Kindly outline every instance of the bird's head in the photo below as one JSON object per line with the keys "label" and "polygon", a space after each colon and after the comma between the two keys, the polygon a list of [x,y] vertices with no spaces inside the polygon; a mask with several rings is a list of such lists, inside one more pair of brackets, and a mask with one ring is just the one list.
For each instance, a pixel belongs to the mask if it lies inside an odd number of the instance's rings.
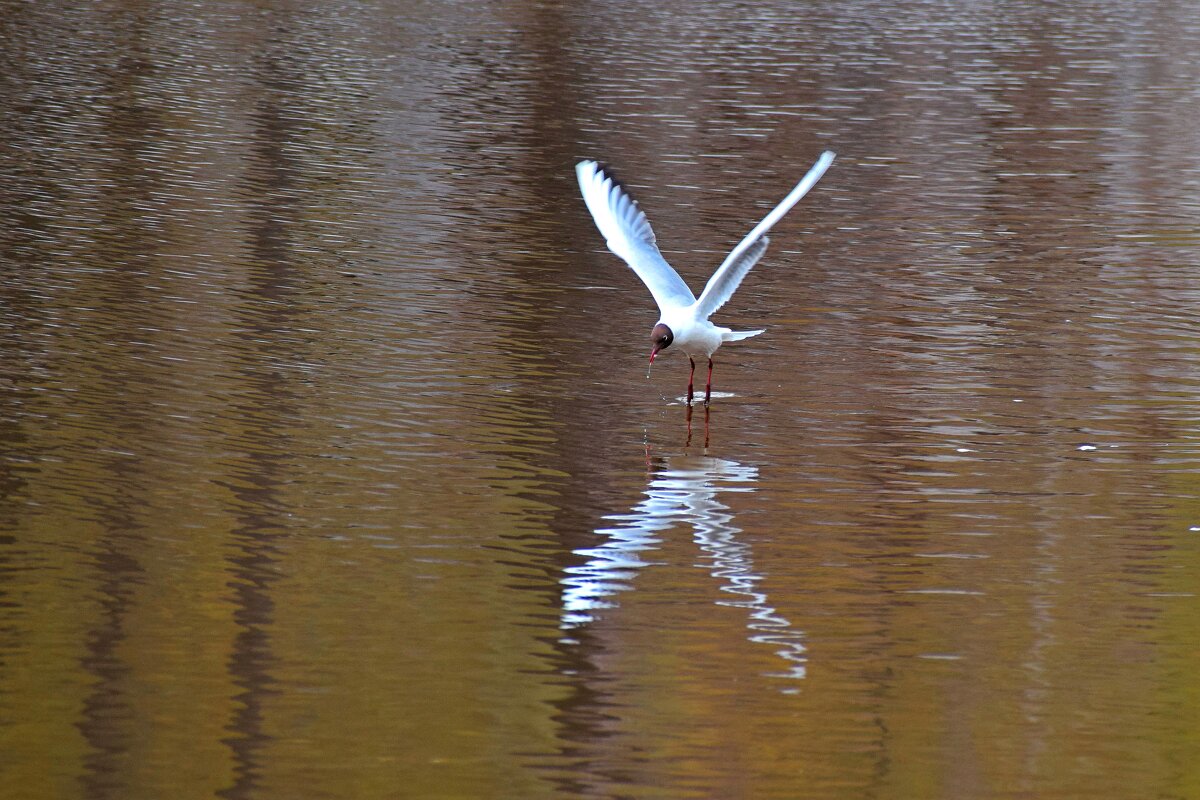
{"label": "bird's head", "polygon": [[655,357],[660,351],[670,346],[674,338],[673,333],[668,326],[660,322],[656,324],[652,330],[651,335],[653,346],[650,355],[650,363],[652,364]]}

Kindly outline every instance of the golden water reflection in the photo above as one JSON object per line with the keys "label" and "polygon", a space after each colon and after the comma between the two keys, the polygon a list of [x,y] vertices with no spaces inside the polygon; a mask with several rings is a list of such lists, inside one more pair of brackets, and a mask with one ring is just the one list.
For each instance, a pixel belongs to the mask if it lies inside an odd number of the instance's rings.
{"label": "golden water reflection", "polygon": [[[758,797],[1200,798],[1197,577],[1200,572],[1200,335],[1198,331],[1200,18],[1187,3],[987,4],[905,2],[622,4],[428,2],[8,2],[0,22],[0,797],[31,798]],[[685,366],[669,359],[646,380],[642,341],[655,313],[642,285],[599,242],[570,171],[580,157],[605,158],[633,178],[667,256],[691,282],[702,281],[778,192],[826,146],[841,154],[802,212],[793,213],[719,322],[769,331],[722,352],[711,426],[679,419]]]}

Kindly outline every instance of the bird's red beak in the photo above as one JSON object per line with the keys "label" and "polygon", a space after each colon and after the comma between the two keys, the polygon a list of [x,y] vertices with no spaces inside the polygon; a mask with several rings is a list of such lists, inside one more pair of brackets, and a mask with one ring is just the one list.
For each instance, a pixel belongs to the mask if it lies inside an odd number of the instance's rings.
{"label": "bird's red beak", "polygon": [[656,355],[662,349],[657,345],[653,347],[653,348],[650,354],[649,361],[650,365],[652,365]]}

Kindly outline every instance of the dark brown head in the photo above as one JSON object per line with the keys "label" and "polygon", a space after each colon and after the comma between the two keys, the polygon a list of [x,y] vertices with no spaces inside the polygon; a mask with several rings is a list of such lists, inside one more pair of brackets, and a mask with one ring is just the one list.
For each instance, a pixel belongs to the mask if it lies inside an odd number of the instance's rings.
{"label": "dark brown head", "polygon": [[653,327],[651,335],[653,346],[650,356],[651,365],[658,352],[670,346],[673,340],[673,334],[670,328],[666,325],[662,323],[658,323]]}

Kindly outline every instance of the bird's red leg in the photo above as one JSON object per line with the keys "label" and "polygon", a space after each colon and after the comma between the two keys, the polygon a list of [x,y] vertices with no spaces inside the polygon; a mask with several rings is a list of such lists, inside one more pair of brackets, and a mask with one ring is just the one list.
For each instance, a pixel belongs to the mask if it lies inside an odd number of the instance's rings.
{"label": "bird's red leg", "polygon": [[689,381],[687,393],[687,401],[688,405],[691,405],[693,398],[693,384],[695,365],[693,360],[689,355],[689,361],[691,365],[691,372],[689,376]]}
{"label": "bird's red leg", "polygon": [[710,356],[708,363],[708,375],[705,396],[705,406],[709,404],[711,393],[712,372],[713,366],[713,362]]}

